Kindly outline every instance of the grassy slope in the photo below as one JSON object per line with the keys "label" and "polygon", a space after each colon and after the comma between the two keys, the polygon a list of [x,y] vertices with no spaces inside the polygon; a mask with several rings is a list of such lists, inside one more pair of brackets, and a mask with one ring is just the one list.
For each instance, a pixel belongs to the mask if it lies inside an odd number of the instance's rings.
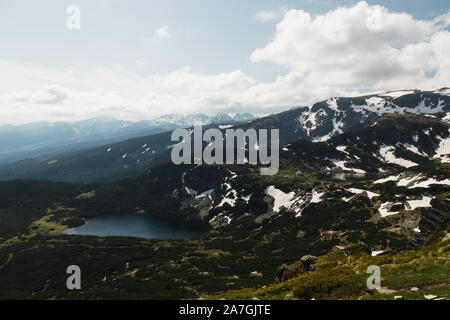
{"label": "grassy slope", "polygon": [[[444,230],[433,235],[429,238],[425,246],[418,250],[394,255],[378,256],[373,257],[367,253],[365,249],[357,245],[352,245],[346,248],[350,254],[346,256],[342,250],[333,251],[319,258],[315,271],[305,274],[282,283],[268,286],[263,288],[228,291],[218,295],[207,297],[214,299],[309,299],[313,298],[382,299],[391,299],[396,295],[401,295],[409,299],[424,299],[424,294],[432,294],[442,297],[450,297],[450,238],[443,242],[443,237],[448,230]],[[382,280],[382,286],[397,291],[389,293],[377,293],[366,288],[366,280],[369,275],[366,271],[369,265],[376,265],[381,268]],[[420,291],[412,292],[410,287],[418,287]]]}
{"label": "grassy slope", "polygon": [[[384,221],[399,218],[395,216],[374,224],[366,221],[376,212],[368,198],[358,197],[348,203],[328,201],[305,210],[300,219],[284,213],[257,231],[261,225],[254,222],[254,218],[236,218],[236,224],[210,232],[202,243],[194,241],[154,241],[126,238],[106,238],[63,236],[59,234],[68,224],[67,219],[86,218],[102,210],[114,208],[130,212],[137,207],[146,208],[146,203],[155,207],[155,198],[178,185],[183,168],[154,168],[155,176],[159,169],[166,178],[163,185],[152,173],[144,179],[128,180],[112,185],[75,185],[60,183],[20,181],[0,184],[4,198],[0,210],[6,224],[0,239],[0,298],[113,298],[128,299],[132,298],[177,299],[205,296],[216,298],[251,298],[256,297],[269,299],[327,297],[357,298],[365,294],[366,268],[370,263],[382,266],[383,285],[394,289],[413,285],[420,287],[444,282],[450,278],[448,260],[448,242],[443,244],[435,238],[430,240],[427,246],[419,250],[376,257],[370,257],[362,247],[350,246],[350,258],[337,251],[326,254],[331,247],[347,239],[351,242],[364,241],[373,248],[384,245],[389,237],[392,250],[396,242],[402,251],[408,238],[396,232],[385,232]],[[318,187],[332,189],[332,185],[346,185],[351,183],[330,183],[318,181],[313,170],[286,162],[278,176],[261,178],[256,169],[234,182],[254,192],[268,184],[275,184],[284,190]],[[297,262],[303,254],[322,255],[316,271],[279,285],[271,285],[281,264]],[[65,268],[71,264],[79,264],[83,271],[83,292],[67,292]],[[407,189],[388,185],[371,185],[370,180],[356,183],[361,188],[381,193],[384,200]],[[243,212],[252,209],[257,214],[267,211],[267,203],[260,201],[246,205],[241,204],[229,209]],[[448,178],[450,165],[432,165],[419,171]],[[328,239],[317,232],[320,228],[345,231],[342,237]],[[251,278],[248,273],[257,270],[264,275],[260,278]],[[435,290],[447,291],[447,287],[427,288],[423,292]],[[391,298],[383,295],[368,295],[363,298]],[[124,270],[125,262],[131,262],[131,270]],[[304,172],[303,176],[295,175],[298,168]],[[160,198],[161,208],[169,208]],[[212,296],[227,289],[236,290]],[[305,235],[299,237],[301,229]]]}

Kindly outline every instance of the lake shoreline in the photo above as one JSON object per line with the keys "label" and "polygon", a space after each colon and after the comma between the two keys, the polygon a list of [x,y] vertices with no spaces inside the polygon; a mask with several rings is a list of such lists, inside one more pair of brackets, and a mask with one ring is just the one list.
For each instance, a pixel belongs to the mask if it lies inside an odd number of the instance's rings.
{"label": "lake shoreline", "polygon": [[187,240],[194,240],[199,239],[208,231],[202,228],[176,227],[166,221],[147,215],[139,213],[131,213],[133,214],[110,215],[102,216],[86,219],[84,224],[71,228],[62,231],[64,235],[92,236],[105,237],[130,237],[144,239],[163,240],[167,240],[171,239],[176,240],[182,239]]}

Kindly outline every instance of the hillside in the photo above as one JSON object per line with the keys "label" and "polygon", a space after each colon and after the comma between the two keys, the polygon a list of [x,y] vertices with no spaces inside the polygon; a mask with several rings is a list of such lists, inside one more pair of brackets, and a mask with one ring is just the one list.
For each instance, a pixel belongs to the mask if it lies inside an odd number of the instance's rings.
{"label": "hillside", "polygon": [[[370,300],[394,300],[396,296],[400,296],[407,300],[445,300],[449,296],[450,276],[449,268],[450,250],[450,233],[444,230],[432,235],[420,250],[391,255],[375,255],[367,250],[364,246],[354,245],[336,249],[318,259],[314,266],[314,270],[306,273],[294,273],[299,263],[284,267],[285,281],[279,284],[273,284],[263,288],[251,289],[231,290],[221,294],[206,297],[210,299],[248,300],[253,299],[282,299],[287,300],[302,299],[347,299]],[[374,291],[368,290],[364,283],[368,275],[367,270],[370,265],[379,266],[382,271],[383,287]],[[412,264],[418,267],[411,268]]]}
{"label": "hillside", "polygon": [[[441,297],[448,293],[448,243],[442,241],[450,221],[450,165],[437,159],[431,159],[415,167],[392,166],[389,172],[379,172],[356,178],[335,179],[327,174],[327,169],[314,157],[296,158],[290,147],[282,157],[280,172],[275,176],[260,176],[257,166],[175,166],[169,163],[158,165],[143,177],[127,179],[108,184],[80,184],[39,181],[13,181],[1,183],[0,204],[1,230],[0,261],[1,296],[32,299],[53,298],[134,298],[173,299],[210,297],[217,298],[278,298],[295,299],[337,297],[354,298],[392,298],[392,294],[368,292],[364,288],[367,275],[363,272],[369,263],[380,263],[385,273],[382,286],[402,292],[414,286],[420,290],[404,296],[416,299],[432,294]],[[103,237],[63,235],[63,229],[83,224],[85,220],[97,216],[137,212],[205,231],[199,240],[148,240],[125,237]],[[59,266],[74,263],[84,265],[83,291],[69,292],[64,289],[65,273],[58,271]],[[401,136],[406,116],[413,124],[420,120],[416,115],[394,116],[386,115],[373,128],[386,122],[398,124],[390,129],[393,136]],[[314,268],[298,265],[302,258],[309,255],[320,258]],[[317,144],[325,157],[331,156],[323,146],[334,147],[331,141]],[[439,120],[423,116],[433,124],[437,130],[444,124]],[[353,134],[360,137],[365,128]],[[419,265],[405,273],[411,264]]]}
{"label": "hillside", "polygon": [[255,117],[249,113],[240,113],[232,116],[224,114],[209,115],[198,113],[183,116],[170,114],[151,120],[144,120],[135,122],[106,118],[96,118],[73,122],[57,122],[53,123],[45,122],[38,122],[19,125],[8,125],[0,126],[0,163],[10,163],[45,155],[50,154],[58,154],[90,148],[118,142],[137,137],[151,135],[169,131],[182,127],[187,127],[199,122],[206,124],[230,123],[249,120]]}
{"label": "hillside", "polygon": [[[402,114],[439,114],[448,121],[448,111],[450,111],[450,99],[447,88],[433,92],[421,91],[420,90],[388,93],[352,98],[334,98],[317,103],[307,107],[302,107],[266,117],[253,120],[246,120],[229,126],[211,125],[222,130],[226,128],[241,128],[245,130],[249,128],[280,129],[280,141],[282,145],[302,139],[306,141],[323,142],[343,133],[352,133],[369,126],[385,113]],[[169,161],[172,142],[170,140],[170,132],[141,137],[84,150],[60,154],[50,154],[36,158],[0,166],[0,180],[23,179],[40,179],[71,182],[113,182],[125,177],[135,177],[144,174],[148,169],[157,164]],[[387,157],[392,157],[392,149],[383,150]],[[420,162],[424,155],[419,154],[412,158]],[[447,137],[442,128],[435,133]],[[409,152],[396,150],[402,147],[396,146],[395,154]],[[423,145],[427,143],[427,138],[420,138]],[[426,121],[420,125],[425,129]],[[437,144],[436,136],[432,143]],[[175,120],[170,117],[164,121]],[[406,142],[412,139],[402,139]]]}
{"label": "hillside", "polygon": [[[416,286],[423,289],[410,298],[423,298],[420,294],[448,294],[448,286],[441,287],[448,277],[446,259],[448,244],[437,242],[431,247],[423,247],[428,237],[438,231],[440,239],[449,223],[450,167],[446,164],[429,163],[425,166],[408,169],[398,178],[388,177],[381,181],[329,182],[312,178],[296,181],[283,177],[290,169],[284,167],[281,178],[284,184],[261,180],[249,170],[248,177],[242,171],[231,182],[229,176],[212,175],[199,168],[186,176],[186,182],[200,190],[203,176],[211,176],[210,182],[221,187],[225,178],[239,194],[244,190],[253,192],[247,204],[246,198],[217,205],[224,195],[232,199],[226,187],[209,196],[194,196],[183,189],[179,179],[180,171],[170,175],[174,168],[160,169],[152,179],[127,180],[113,185],[75,185],[63,183],[18,181],[3,183],[2,204],[0,212],[4,221],[17,222],[1,228],[0,262],[1,298],[19,297],[28,299],[57,298],[141,298],[198,298],[206,296],[233,298],[320,298],[339,295],[349,297],[373,294],[364,290],[366,276],[362,271],[370,262],[386,265],[383,285],[393,290]],[[181,207],[187,208],[175,219],[202,217],[212,225],[200,240],[149,240],[121,237],[68,236],[60,233],[66,228],[82,224],[84,220],[98,214],[124,213],[140,211],[151,216],[165,210],[161,218],[169,218],[171,210],[179,211]],[[75,263],[83,266],[83,291],[69,292],[60,284],[65,282],[65,272],[57,268]],[[295,264],[306,255],[320,256],[316,273],[301,269],[280,278],[280,270]],[[161,188],[152,182],[159,175],[168,176],[169,183]],[[201,202],[206,197],[215,203],[207,215]],[[163,194],[177,185],[180,191],[175,197]],[[292,206],[302,195],[306,196],[304,207]],[[413,263],[419,266],[404,273],[399,273]],[[295,191],[286,200],[285,196],[293,185]],[[26,185],[29,192],[16,193]],[[315,186],[310,198],[306,190]],[[395,209],[384,207],[388,203],[395,204]],[[320,285],[325,279],[330,287]],[[276,282],[283,281],[281,291]],[[227,290],[240,290],[222,294]],[[19,215],[21,220],[11,220]]]}

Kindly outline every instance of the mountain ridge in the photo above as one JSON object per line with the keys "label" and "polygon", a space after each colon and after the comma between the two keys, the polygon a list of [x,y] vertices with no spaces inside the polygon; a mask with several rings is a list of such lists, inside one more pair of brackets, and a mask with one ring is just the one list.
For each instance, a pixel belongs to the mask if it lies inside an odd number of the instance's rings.
{"label": "mountain ridge", "polygon": [[[281,146],[293,141],[302,140],[316,142],[323,142],[331,139],[337,135],[354,132],[371,125],[385,113],[410,114],[419,114],[426,111],[432,114],[441,114],[443,119],[449,119],[450,101],[449,91],[445,89],[436,91],[405,91],[388,94],[379,94],[360,97],[344,98],[333,98],[316,103],[308,107],[300,107],[280,113],[253,120],[247,120],[224,125],[212,124],[204,128],[213,127],[223,130],[227,128],[241,129],[246,130],[250,128],[259,129],[279,129]],[[49,154],[36,158],[0,166],[0,179],[13,179],[22,178],[45,179],[60,181],[105,182],[116,180],[125,177],[139,176],[155,165],[170,160],[170,131],[154,135],[137,137],[132,139],[79,151],[62,154]],[[402,151],[393,151],[389,149],[384,152],[389,154]]]}
{"label": "mountain ridge", "polygon": [[150,135],[173,130],[177,128],[191,126],[199,122],[206,124],[231,123],[253,119],[253,115],[249,113],[239,113],[232,116],[221,113],[214,115],[208,115],[199,113],[182,116],[178,115],[166,115],[150,120],[143,120],[135,122],[100,117],[73,122],[38,122],[21,125],[6,125],[0,126],[0,163],[9,163],[52,153],[60,153],[74,151],[122,141],[136,137]]}

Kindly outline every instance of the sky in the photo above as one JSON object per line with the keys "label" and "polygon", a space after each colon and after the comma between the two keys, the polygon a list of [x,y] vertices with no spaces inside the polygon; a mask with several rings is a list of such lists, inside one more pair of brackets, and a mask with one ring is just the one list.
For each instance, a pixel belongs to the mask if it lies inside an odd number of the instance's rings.
{"label": "sky", "polygon": [[[208,114],[246,112],[266,114],[298,106],[303,106],[335,96],[354,96],[370,92],[406,89],[429,89],[450,86],[450,3],[446,0],[377,0],[371,1],[333,0],[71,0],[0,0],[0,124],[18,124],[39,121],[74,121],[96,117],[110,117],[133,121],[154,118],[168,113],[183,114],[203,112]],[[68,10],[72,5],[79,9],[79,20],[75,11]]]}

